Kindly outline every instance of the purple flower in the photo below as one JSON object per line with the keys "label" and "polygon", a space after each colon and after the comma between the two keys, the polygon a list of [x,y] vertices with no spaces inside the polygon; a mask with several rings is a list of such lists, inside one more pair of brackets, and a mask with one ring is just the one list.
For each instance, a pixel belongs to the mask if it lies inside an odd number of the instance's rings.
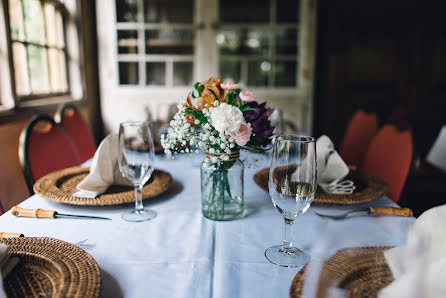
{"label": "purple flower", "polygon": [[252,132],[256,135],[251,137],[250,144],[256,146],[267,146],[270,142],[270,137],[272,136],[274,128],[271,124],[269,118],[274,111],[274,109],[270,108],[266,108],[266,101],[261,104],[255,101],[252,101],[245,104],[243,108],[252,108],[257,110],[251,110],[243,112],[243,115],[246,121],[251,124]]}

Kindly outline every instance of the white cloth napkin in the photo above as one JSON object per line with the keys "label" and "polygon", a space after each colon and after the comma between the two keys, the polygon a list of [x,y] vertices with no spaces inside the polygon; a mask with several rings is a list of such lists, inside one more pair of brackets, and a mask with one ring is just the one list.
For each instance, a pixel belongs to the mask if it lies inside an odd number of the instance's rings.
{"label": "white cloth napkin", "polygon": [[316,141],[317,161],[317,183],[326,193],[347,194],[351,194],[355,188],[353,182],[349,180],[341,181],[343,179],[348,175],[349,171],[348,167],[334,148],[333,144],[329,137],[323,135]]}
{"label": "white cloth napkin", "polygon": [[94,198],[103,193],[113,184],[131,186],[130,182],[123,177],[119,169],[118,162],[118,134],[110,134],[102,141],[94,155],[89,174],[77,185],[77,190],[74,194],[75,197],[90,198]]}
{"label": "white cloth napkin", "polygon": [[384,255],[395,279],[392,283],[380,291],[379,298],[385,298],[389,297],[396,298],[402,297],[406,298],[419,297],[429,298],[446,297],[446,282],[443,280],[446,275],[446,205],[442,205],[431,209],[423,213],[415,222],[408,232],[407,240],[406,244],[386,251]]}
{"label": "white cloth napkin", "polygon": [[0,298],[6,297],[6,295],[3,289],[3,281],[7,276],[19,262],[19,259],[14,257],[10,257],[9,251],[10,249],[9,245],[1,243],[0,244]]}
{"label": "white cloth napkin", "polygon": [[446,125],[444,126],[443,126],[437,138],[429,152],[426,159],[430,163],[438,168],[444,170],[442,171],[446,171]]}

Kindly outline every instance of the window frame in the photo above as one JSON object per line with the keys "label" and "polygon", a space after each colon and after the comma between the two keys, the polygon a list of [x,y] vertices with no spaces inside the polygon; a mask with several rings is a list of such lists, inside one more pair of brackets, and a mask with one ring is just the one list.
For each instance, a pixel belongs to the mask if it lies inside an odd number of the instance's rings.
{"label": "window frame", "polygon": [[[4,52],[4,55],[0,55],[0,63],[5,63],[7,70],[3,72],[0,70],[0,110],[1,122],[7,122],[12,120],[18,116],[28,117],[36,112],[53,112],[59,104],[70,102],[77,104],[85,104],[84,96],[85,92],[84,83],[80,75],[80,71],[84,68],[82,61],[82,45],[80,28],[78,20],[80,7],[79,6],[79,0],[72,3],[76,5],[75,10],[68,8],[65,4],[58,0],[39,0],[43,6],[44,3],[51,3],[58,9],[62,16],[64,45],[63,49],[65,56],[65,67],[67,83],[67,91],[61,92],[44,93],[24,95],[17,95],[15,77],[15,72],[13,60],[12,45],[14,41],[11,35],[11,30],[9,10],[9,0],[0,0],[0,52]],[[81,89],[80,93],[74,94],[73,85]],[[34,43],[18,41],[25,45]],[[71,30],[71,40],[68,36],[68,30]],[[48,45],[37,45],[40,47],[49,48]],[[72,40],[74,36],[78,42]],[[71,44],[76,47],[70,49]]]}

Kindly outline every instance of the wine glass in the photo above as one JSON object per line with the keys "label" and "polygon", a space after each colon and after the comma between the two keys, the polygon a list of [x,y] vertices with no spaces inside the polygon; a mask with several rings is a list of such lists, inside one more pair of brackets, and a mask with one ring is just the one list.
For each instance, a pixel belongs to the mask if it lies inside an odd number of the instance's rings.
{"label": "wine glass", "polygon": [[135,210],[123,214],[122,218],[127,221],[134,222],[149,220],[154,218],[157,214],[154,210],[144,209],[142,201],[142,190],[144,185],[150,178],[154,170],[154,144],[149,123],[145,122],[125,122],[120,124],[119,135],[119,139],[118,160],[119,168],[123,176],[132,183],[135,189]]}
{"label": "wine glass", "polygon": [[282,215],[285,221],[285,237],[282,245],[272,246],[265,251],[265,257],[274,264],[286,267],[297,267],[303,265],[310,260],[310,256],[302,250],[292,245],[292,226],[297,216],[303,214],[310,206],[313,200],[316,189],[316,148],[315,139],[308,136],[286,135],[276,137],[275,141],[272,160],[269,175],[269,191],[273,204]]}

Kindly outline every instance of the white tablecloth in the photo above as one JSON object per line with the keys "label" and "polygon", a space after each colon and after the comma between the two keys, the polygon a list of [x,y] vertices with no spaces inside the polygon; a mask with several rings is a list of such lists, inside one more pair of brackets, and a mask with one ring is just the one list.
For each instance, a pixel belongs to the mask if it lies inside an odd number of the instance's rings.
{"label": "white tablecloth", "polygon": [[[193,165],[187,157],[174,160],[158,159],[156,167],[171,172],[175,182],[170,190],[156,199],[144,201],[145,205],[157,211],[158,216],[150,221],[138,223],[124,222],[120,216],[124,210],[133,208],[132,204],[107,207],[80,207],[54,203],[35,195],[20,204],[24,208],[56,209],[59,213],[84,214],[111,217],[113,221],[64,219],[44,219],[16,218],[9,212],[0,217],[0,232],[20,232],[28,236],[51,237],[74,243],[87,239],[84,249],[94,257],[101,269],[103,279],[101,297],[288,297],[291,281],[300,268],[284,268],[269,263],[264,256],[265,249],[283,242],[284,225],[282,217],[274,208],[267,193],[256,186],[251,177],[262,165],[245,167],[245,214],[242,219],[228,222],[214,222],[203,217],[201,213],[200,182],[199,168]],[[340,221],[318,218],[312,210],[328,213],[334,213],[344,210],[351,210],[353,206],[343,207],[312,207],[295,221],[293,233],[293,242],[296,246],[307,250],[315,260],[325,259],[340,248],[356,246],[397,245],[404,243],[408,227],[413,223],[414,218],[390,217],[356,217]],[[395,205],[388,199],[383,197],[373,202],[359,206],[388,206]]]}

